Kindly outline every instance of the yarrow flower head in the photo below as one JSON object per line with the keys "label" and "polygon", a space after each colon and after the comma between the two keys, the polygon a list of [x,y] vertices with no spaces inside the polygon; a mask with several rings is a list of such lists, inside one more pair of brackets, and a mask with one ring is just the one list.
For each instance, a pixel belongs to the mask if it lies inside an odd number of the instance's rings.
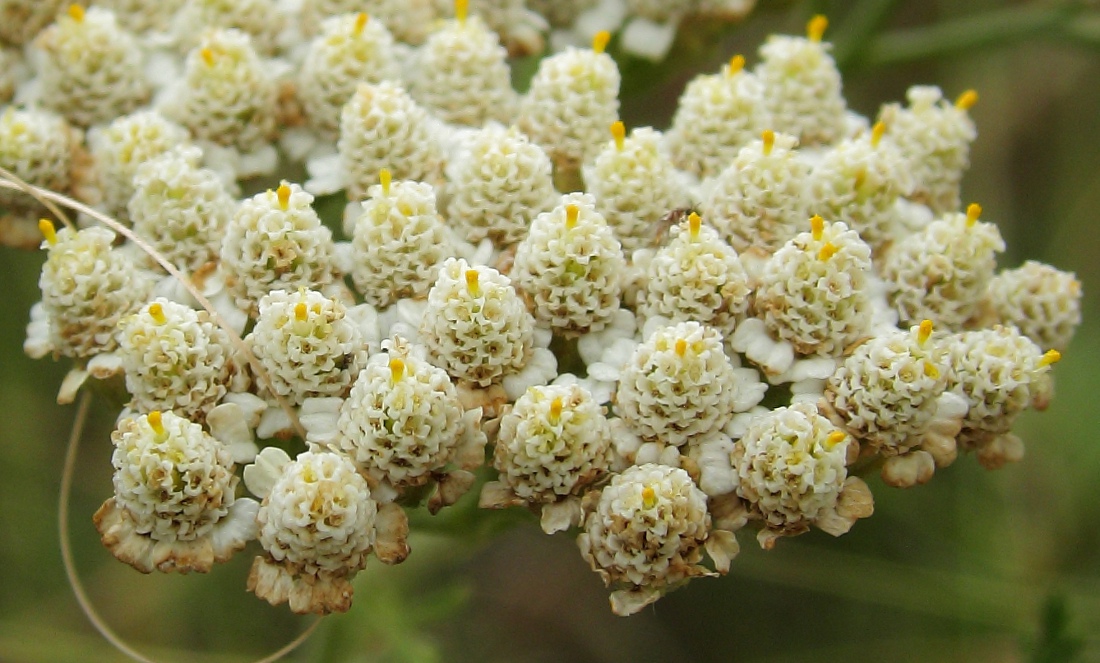
{"label": "yarrow flower head", "polygon": [[774,336],[792,343],[796,351],[802,354],[839,355],[851,344],[871,332],[872,306],[867,279],[872,268],[870,247],[842,222],[826,223],[816,215],[811,221],[812,231],[800,233],[787,243],[766,262],[754,300],[754,309]]}
{"label": "yarrow flower head", "polygon": [[455,379],[475,383],[484,388],[508,374],[520,371],[527,362],[532,350],[533,319],[508,278],[490,267],[472,267],[463,259],[450,258],[443,263],[436,281],[428,294],[428,304],[420,328],[420,338],[427,348],[431,361],[446,370]]}
{"label": "yarrow flower head", "polygon": [[95,514],[94,521],[105,545],[116,557],[146,574],[152,571],[207,572],[215,562],[226,561],[256,535],[257,502],[248,498],[236,498],[235,493],[239,478],[235,475],[232,458],[227,448],[204,431],[201,426],[171,412],[154,411],[149,414],[122,419],[112,437],[115,447],[113,458],[115,494]]}
{"label": "yarrow flower head", "polygon": [[584,169],[584,179],[588,192],[595,197],[596,208],[607,220],[628,253],[651,242],[653,225],[670,210],[686,207],[689,197],[670,160],[660,149],[661,133],[647,127],[636,129],[627,136],[622,122],[611,124],[613,140],[608,142],[598,154],[591,166]]}
{"label": "yarrow flower head", "polygon": [[0,41],[17,46],[30,42],[45,27],[54,21],[64,4],[64,0],[4,0],[0,6]]}
{"label": "yarrow flower head", "polygon": [[718,74],[698,76],[690,81],[681,96],[670,129],[665,138],[673,161],[676,166],[702,179],[716,176],[735,159],[740,149],[760,136],[761,132],[773,125],[763,101],[764,86],[756,75],[744,69],[744,56],[736,55]]}
{"label": "yarrow flower head", "polygon": [[607,586],[616,588],[611,597],[612,610],[619,615],[633,614],[690,578],[716,574],[701,565],[704,550],[710,552],[721,574],[728,570],[729,559],[738,551],[732,536],[714,536],[707,508],[707,498],[684,470],[655,464],[631,467],[613,476],[610,483],[601,490],[592,492],[586,500],[586,515],[578,542],[582,555]]}
{"label": "yarrow flower head", "polygon": [[406,90],[393,82],[383,81],[377,84],[360,84],[356,92],[342,109],[338,148],[345,175],[349,200],[360,200],[364,198],[370,186],[377,181],[378,173],[385,168],[390,168],[394,178],[436,183],[441,174],[443,154],[431,129],[431,120],[426,110],[415,102]]}
{"label": "yarrow flower head", "polygon": [[931,223],[922,231],[906,237],[891,250],[881,266],[891,303],[897,311],[902,324],[915,324],[924,319],[933,319],[946,329],[957,330],[977,312],[980,301],[994,275],[997,253],[1004,251],[1005,244],[996,225],[979,221],[981,207],[972,203],[966,213],[951,213]]}
{"label": "yarrow flower head", "polygon": [[806,190],[810,167],[795,150],[797,139],[793,136],[765,130],[761,138],[750,143],[741,149],[731,164],[718,174],[709,193],[701,206],[702,215],[737,252],[742,253],[753,247],[768,255],[797,234],[808,216]]}
{"label": "yarrow flower head", "polygon": [[[482,493],[481,506],[507,505],[492,495],[498,491],[507,492],[513,501],[539,507],[542,511],[542,527],[548,534],[578,524],[581,514],[579,496],[609,471],[611,460],[611,431],[603,409],[586,389],[575,383],[532,387],[517,400],[512,410],[503,417],[495,446],[493,464],[500,474],[499,483],[487,484]],[[557,505],[565,505],[564,513],[558,513]]]}
{"label": "yarrow flower head", "polygon": [[517,248],[511,276],[517,287],[531,299],[536,320],[567,336],[601,329],[619,307],[622,273],[626,265],[620,246],[607,222],[595,208],[595,200],[590,194],[567,194],[553,211],[541,213],[533,222],[527,237]]}
{"label": "yarrow flower head", "polygon": [[488,236],[499,248],[513,245],[525,237],[532,218],[554,206],[557,195],[554,189],[550,159],[540,147],[514,128],[506,130],[490,125],[479,131],[471,138],[468,149],[461,152],[456,160],[448,166],[449,198],[446,211],[449,221],[457,225],[466,238],[477,243]]}
{"label": "yarrow flower head", "polygon": [[195,38],[212,29],[235,29],[247,34],[257,51],[269,57],[277,51],[279,34],[284,28],[285,17],[273,0],[192,0],[184,3],[174,20],[175,32],[182,50],[191,50],[199,40]]}
{"label": "yarrow flower head", "polygon": [[227,191],[221,178],[211,170],[198,167],[202,155],[198,148],[190,146],[168,151],[139,165],[133,177],[133,193],[127,205],[128,214],[136,233],[146,240],[170,262],[183,271],[192,272],[216,260],[228,225],[237,208],[237,202]]}
{"label": "yarrow flower head", "polygon": [[795,136],[805,145],[831,144],[844,135],[846,105],[841,89],[841,79],[835,62],[829,52],[831,45],[821,40],[828,23],[825,16],[814,16],[807,26],[807,37],[772,35],[760,49],[761,61],[755,72],[764,86],[764,102],[773,128]]}
{"label": "yarrow flower head", "polygon": [[571,48],[541,60],[529,91],[521,103],[517,125],[549,154],[556,167],[575,171],[587,159],[595,155],[604,142],[607,128],[618,120],[620,75],[615,61],[603,51],[610,36],[601,32],[595,39],[592,49]]}
{"label": "yarrow flower head", "polygon": [[364,478],[358,474],[352,461],[342,454],[306,451],[292,461],[282,450],[271,447],[262,451],[256,463],[245,468],[245,481],[251,491],[264,499],[256,519],[264,555],[255,557],[248,581],[248,589],[273,605],[288,602],[291,610],[297,613],[318,613],[345,612],[350,608],[353,592],[351,580],[363,568],[385,522]]}
{"label": "yarrow flower head", "polygon": [[116,234],[104,228],[92,227],[77,231],[64,228],[55,233],[51,223],[43,222],[46,239],[44,246],[49,252],[39,282],[42,293],[42,307],[48,321],[50,345],[54,353],[81,359],[115,350],[118,344],[119,322],[145,302],[152,288],[152,281],[134,265],[128,254],[112,247]]}
{"label": "yarrow flower head", "polygon": [[[869,500],[870,494],[862,480],[853,477],[849,483],[845,461],[850,437],[839,430],[810,403],[797,403],[788,407],[780,408],[754,418],[733,449],[732,462],[739,476],[736,492],[748,505],[753,516],[763,521],[764,529],[757,535],[761,545],[769,549],[778,536],[801,533],[813,523],[835,535],[845,532],[857,518],[870,516],[868,503],[853,512],[843,509],[842,493],[846,490],[862,493]],[[838,531],[830,525],[839,518],[847,524]]]}
{"label": "yarrow flower head", "polygon": [[697,214],[693,214],[671,229],[669,243],[657,251],[646,266],[644,292],[638,304],[639,313],[645,318],[665,318],[674,322],[694,320],[713,327],[725,334],[732,333],[737,323],[744,318],[751,302],[751,285],[747,274],[736,253],[711,226],[705,225]]}
{"label": "yarrow flower head", "polygon": [[371,483],[381,498],[438,480],[439,486],[429,505],[433,511],[453,503],[474,482],[471,470],[483,464],[486,437],[479,427],[481,410],[464,410],[456,389],[445,371],[429,363],[419,355],[420,351],[401,339],[386,341],[386,351],[373,355],[358,376],[349,396],[340,406],[334,430],[311,432],[310,440],[320,441],[333,450],[347,454]]}
{"label": "yarrow flower head", "polygon": [[511,85],[511,73],[507,63],[507,51],[500,45],[498,36],[478,17],[466,17],[464,8],[455,19],[444,23],[439,29],[431,34],[419,51],[415,72],[410,81],[410,91],[413,97],[444,121],[463,125],[480,126],[489,119],[507,123],[512,119],[518,99]]}
{"label": "yarrow flower head", "polygon": [[914,188],[908,197],[928,206],[938,215],[952,212],[960,208],[960,186],[963,175],[969,165],[969,145],[976,137],[976,129],[967,111],[978,101],[978,94],[972,90],[965,91],[953,105],[943,99],[943,93],[939,88],[931,86],[914,86],[907,91],[908,107],[904,108],[898,104],[884,105],[879,118],[891,127],[886,140],[894,145],[905,160],[914,181]]}
{"label": "yarrow flower head", "polygon": [[34,44],[46,55],[41,61],[39,76],[42,88],[40,94],[42,104],[64,116],[72,123],[84,127],[108,121],[119,115],[132,111],[147,100],[151,90],[143,72],[141,50],[132,35],[119,27],[113,12],[96,7],[86,9],[74,4],[56,23],[40,33]]}
{"label": "yarrow flower head", "polygon": [[259,301],[257,323],[246,339],[254,354],[271,378],[270,390],[296,405],[311,397],[345,395],[367,358],[367,347],[359,328],[347,315],[345,305],[316,291],[303,289],[295,293],[275,289]]}
{"label": "yarrow flower head", "polygon": [[402,298],[425,296],[434,281],[443,260],[453,254],[454,242],[437,211],[435,190],[429,184],[409,181],[391,182],[389,170],[381,172],[381,183],[371,187],[353,226],[353,265],[351,275],[357,289],[368,303],[378,307],[385,307]]}
{"label": "yarrow flower head", "polygon": [[298,77],[298,95],[310,125],[326,139],[334,140],[339,136],[341,111],[345,103],[352,97],[361,82],[378,83],[385,80],[396,80],[400,78],[400,69],[392,35],[380,21],[370,19],[366,13],[354,13],[328,18],[322,23],[322,33],[311,41]]}
{"label": "yarrow flower head", "polygon": [[311,205],[313,196],[303,191],[299,185],[283,182],[276,191],[269,190],[244,201],[228,224],[221,250],[222,267],[226,273],[230,292],[241,309],[253,316],[258,312],[258,302],[269,292],[275,289],[295,290],[302,287],[325,291],[335,283],[336,275],[333,259],[334,248],[331,233],[321,222]]}
{"label": "yarrow flower head", "polygon": [[1062,351],[1068,346],[1081,319],[1081,284],[1074,274],[1059,270],[1049,265],[1029,260],[1016,269],[1002,271],[990,280],[982,305],[982,322],[1014,326],[1039,346]]}
{"label": "yarrow flower head", "polygon": [[659,329],[637,348],[620,375],[615,411],[637,435],[646,440],[656,440],[672,446],[683,446],[693,439],[722,429],[735,412],[747,410],[759,401],[759,397],[748,397],[747,376],[732,365],[723,350],[722,336],[717,330],[690,321]]}
{"label": "yarrow flower head", "polygon": [[132,396],[130,407],[139,412],[173,411],[182,416],[201,423],[205,417],[227,392],[232,377],[242,368],[234,361],[225,332],[207,319],[205,312],[200,313],[183,305],[158,298],[122,321],[119,352],[125,371],[127,390]]}
{"label": "yarrow flower head", "polygon": [[[0,166],[10,171],[27,183],[58,192],[68,192],[73,181],[74,157],[82,138],[81,131],[71,127],[61,116],[45,110],[29,109],[19,109],[14,106],[7,106],[0,115]],[[22,193],[0,188],[0,206],[15,210],[28,207],[30,202]],[[32,246],[39,243],[40,235],[35,234]]]}
{"label": "yarrow flower head", "polygon": [[89,133],[88,140],[95,163],[102,203],[109,213],[127,220],[129,202],[135,191],[134,178],[138,168],[144,163],[174,148],[185,146],[189,139],[187,131],[154,111],[147,110],[119,117],[104,127],[94,129]]}
{"label": "yarrow flower head", "polygon": [[232,29],[216,29],[205,34],[197,47],[188,53],[184,78],[161,109],[164,114],[187,128],[195,139],[233,148],[245,153],[253,152],[266,145],[276,132],[275,116],[277,88],[246,33]]}

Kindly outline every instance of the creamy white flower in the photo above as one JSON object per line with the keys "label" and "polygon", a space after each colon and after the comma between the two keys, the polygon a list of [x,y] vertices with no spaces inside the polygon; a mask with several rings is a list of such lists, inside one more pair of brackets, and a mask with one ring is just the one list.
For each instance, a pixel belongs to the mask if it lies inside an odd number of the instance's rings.
{"label": "creamy white flower", "polygon": [[267,56],[273,55],[278,49],[280,33],[284,30],[286,17],[274,0],[193,0],[184,3],[173,22],[173,31],[182,49],[189,50],[199,43],[199,37],[212,29],[235,29],[247,34],[257,51]]}
{"label": "creamy white flower", "polygon": [[[73,156],[82,139],[81,132],[73,128],[60,116],[50,111],[34,109],[20,109],[8,105],[0,115],[0,165],[27,183],[61,193],[68,192],[73,181]],[[14,210],[25,209],[36,203],[22,192],[0,189],[0,205]]]}
{"label": "creamy white flower", "polygon": [[1017,269],[1002,271],[990,280],[982,305],[984,322],[1014,326],[1041,347],[1062,350],[1068,346],[1081,320],[1081,283],[1073,273],[1065,272],[1045,264],[1029,260]]}
{"label": "creamy white flower", "polygon": [[147,100],[150,90],[142,68],[141,48],[131,34],[119,27],[113,12],[96,7],[85,9],[78,5],[72,5],[68,13],[60,15],[54,24],[39,34],[34,43],[44,54],[38,65],[39,78],[41,86],[40,101],[45,107],[62,115],[73,124],[84,126],[105,122],[133,110]]}
{"label": "creamy white flower", "polygon": [[256,535],[257,502],[247,498],[235,499],[235,490],[239,479],[235,474],[231,455],[223,445],[203,431],[201,426],[173,413],[155,411],[149,414],[122,419],[112,437],[115,447],[113,456],[115,496],[107,500],[93,518],[105,544],[117,558],[146,573],[153,571],[208,572],[215,562],[226,561]]}

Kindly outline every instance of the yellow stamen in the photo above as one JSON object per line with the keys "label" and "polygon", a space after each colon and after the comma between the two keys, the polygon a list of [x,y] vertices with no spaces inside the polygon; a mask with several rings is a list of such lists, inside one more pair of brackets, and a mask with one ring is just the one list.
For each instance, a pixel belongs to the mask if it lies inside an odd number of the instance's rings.
{"label": "yellow stamen", "polygon": [[831,450],[833,448],[838,444],[846,439],[847,435],[843,432],[838,430],[829,434],[825,441],[826,448]]}
{"label": "yellow stamen", "polygon": [[966,214],[967,218],[966,223],[967,227],[972,227],[977,221],[982,213],[982,209],[980,205],[976,203],[972,203],[967,208]]}
{"label": "yellow stamen", "polygon": [[471,296],[476,297],[480,297],[481,293],[479,282],[479,274],[477,270],[473,269],[470,269],[465,271],[465,277],[468,291]]}
{"label": "yellow stamen", "polygon": [[1039,366],[1042,367],[1048,366],[1058,362],[1061,358],[1061,353],[1056,350],[1052,349],[1043,354],[1039,362]]}
{"label": "yellow stamen", "polygon": [[933,331],[933,322],[928,319],[924,319],[920,324],[917,338],[918,346],[923,347],[930,337]]}
{"label": "yellow stamen", "polygon": [[934,379],[938,379],[940,376],[940,372],[936,366],[929,361],[925,361],[923,368],[924,374],[928,377]]}
{"label": "yellow stamen", "polygon": [[213,66],[214,62],[214,54],[211,48],[202,48],[200,51],[200,55],[207,66]]}
{"label": "yellow stamen", "polygon": [[468,0],[455,0],[455,19],[461,24],[465,24],[468,14]]}
{"label": "yellow stamen", "polygon": [[166,431],[163,426],[162,419],[162,415],[160,411],[154,410],[147,415],[147,421],[157,436],[164,436]]}
{"label": "yellow stamen", "polygon": [[650,486],[645,486],[642,491],[642,498],[643,508],[647,509],[651,509],[655,507],[657,502],[657,497],[654,489]]}
{"label": "yellow stamen", "polygon": [[284,181],[278,188],[276,192],[280,208],[285,212],[288,208],[291,191],[289,186]]}
{"label": "yellow stamen", "polygon": [[603,53],[605,50],[611,38],[610,32],[606,31],[600,31],[593,37],[592,46],[592,50],[597,53]]}
{"label": "yellow stamen", "polygon": [[836,245],[830,242],[826,242],[818,252],[818,259],[823,261],[827,260],[837,253],[839,249]]}
{"label": "yellow stamen", "polygon": [[815,215],[810,219],[812,236],[815,241],[819,241],[822,239],[824,227],[824,221],[822,217],[818,215]]}
{"label": "yellow stamen", "polygon": [[763,155],[770,155],[774,145],[775,139],[775,133],[771,130],[766,130],[762,132],[763,148]]}
{"label": "yellow stamen", "polygon": [[685,339],[678,339],[675,344],[674,350],[677,355],[682,358],[685,354],[689,345]]}
{"label": "yellow stamen", "polygon": [[403,360],[399,358],[394,358],[389,361],[389,366],[391,373],[391,384],[398,382],[403,378],[405,370],[405,364]]}
{"label": "yellow stamen", "polygon": [[384,168],[379,171],[379,180],[382,188],[383,194],[388,196],[390,193],[390,189],[392,178],[391,172],[387,169]]}
{"label": "yellow stamen", "polygon": [[624,123],[620,121],[617,121],[611,125],[610,130],[615,142],[616,147],[619,152],[623,149],[625,136],[625,127]]}
{"label": "yellow stamen", "polygon": [[964,92],[956,99],[955,106],[957,108],[965,111],[970,109],[979,101],[979,95],[975,90],[969,89]]}
{"label": "yellow stamen", "polygon": [[873,147],[877,147],[879,144],[886,130],[886,124],[880,120],[872,127],[871,143]]}
{"label": "yellow stamen", "polygon": [[67,13],[72,19],[78,22],[83,22],[85,15],[85,11],[83,7],[77,4],[71,4],[68,8]]}
{"label": "yellow stamen", "polygon": [[828,26],[828,20],[826,16],[819,14],[813,17],[807,24],[807,35],[810,40],[814,42],[820,42]]}
{"label": "yellow stamen", "polygon": [[41,233],[44,237],[48,244],[53,245],[57,244],[57,239],[56,230],[54,224],[47,219],[43,218],[39,220],[38,226]]}
{"label": "yellow stamen", "polygon": [[689,236],[691,240],[697,240],[701,227],[701,217],[696,213],[692,211],[689,215],[688,220]]}
{"label": "yellow stamen", "polygon": [[303,321],[307,320],[308,314],[308,308],[306,302],[299,302],[295,307],[295,318],[299,321]]}
{"label": "yellow stamen", "polygon": [[148,310],[149,314],[158,325],[162,325],[166,323],[167,319],[163,311],[163,306],[159,303],[155,302],[149,305]]}
{"label": "yellow stamen", "polygon": [[745,65],[745,59],[743,55],[737,54],[732,57],[729,63],[727,74],[728,76],[732,77],[741,72]]}
{"label": "yellow stamen", "polygon": [[362,32],[369,19],[369,15],[365,12],[361,12],[356,15],[353,33],[355,36],[359,36]]}
{"label": "yellow stamen", "polygon": [[550,404],[549,421],[552,425],[556,425],[559,423],[563,405],[561,397],[555,397]]}
{"label": "yellow stamen", "polygon": [[571,229],[575,227],[579,216],[579,207],[573,203],[565,206],[566,218],[565,224],[567,229]]}

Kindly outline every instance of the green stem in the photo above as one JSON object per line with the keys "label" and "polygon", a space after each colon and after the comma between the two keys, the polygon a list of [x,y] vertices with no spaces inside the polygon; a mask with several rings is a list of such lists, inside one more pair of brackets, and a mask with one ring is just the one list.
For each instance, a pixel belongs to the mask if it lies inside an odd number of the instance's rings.
{"label": "green stem", "polygon": [[890,65],[954,54],[985,47],[1002,45],[1048,34],[1059,35],[1081,10],[1081,4],[1073,2],[1054,7],[1014,7],[996,10],[924,27],[897,31],[874,38],[867,46],[858,64],[865,67]]}

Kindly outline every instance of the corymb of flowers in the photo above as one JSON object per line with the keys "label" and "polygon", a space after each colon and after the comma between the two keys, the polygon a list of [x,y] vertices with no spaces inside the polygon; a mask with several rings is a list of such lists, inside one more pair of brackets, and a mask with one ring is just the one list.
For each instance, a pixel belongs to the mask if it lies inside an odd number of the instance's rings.
{"label": "corymb of flowers", "polygon": [[[350,610],[355,574],[417,554],[407,538],[417,510],[442,519],[462,500],[487,510],[529,509],[549,535],[577,538],[578,552],[608,588],[615,614],[630,615],[692,579],[725,574],[753,537],[766,550],[815,527],[838,537],[874,513],[874,492],[921,485],[958,460],[995,468],[1024,456],[1012,424],[1026,408],[1044,409],[1052,396],[1053,371],[1080,321],[1081,288],[1074,275],[1037,262],[999,270],[1004,243],[996,223],[959,191],[977,129],[969,114],[978,93],[916,86],[869,118],[848,109],[820,15],[802,35],[771,35],[758,51],[688,82],[668,130],[624,126],[619,117],[620,72],[604,31],[577,46],[582,22],[606,2],[475,3],[413,20],[399,10],[329,15],[354,2],[112,3],[129,11],[25,3],[26,30],[3,35],[7,59],[0,126],[2,237],[7,245],[40,246],[44,261],[23,349],[72,364],[58,399],[67,404],[91,388],[126,390],[113,440],[113,491],[93,516],[104,545],[120,560],[142,572],[204,572],[235,554],[254,557],[247,589],[300,614]],[[743,16],[751,2],[714,3],[629,3],[620,49],[661,44],[635,35],[642,20],[668,31],[686,14]],[[546,50],[525,94],[509,86],[510,56]],[[150,78],[150,61],[169,74]]]}

